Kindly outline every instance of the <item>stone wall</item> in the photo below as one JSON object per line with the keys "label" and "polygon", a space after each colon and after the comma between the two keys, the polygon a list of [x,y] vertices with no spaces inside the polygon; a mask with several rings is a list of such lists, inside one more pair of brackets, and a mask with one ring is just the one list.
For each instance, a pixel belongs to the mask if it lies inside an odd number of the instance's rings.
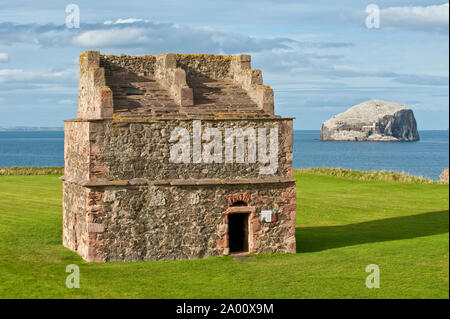
{"label": "stone wall", "polygon": [[245,90],[246,90],[251,99],[255,101],[258,106],[269,114],[274,114],[274,93],[271,87],[263,84],[262,71],[257,69],[251,69],[251,55],[241,55],[232,57],[230,69],[230,77]]}
{"label": "stone wall", "polygon": [[81,252],[85,250],[86,244],[85,240],[86,218],[86,209],[87,205],[86,196],[86,189],[79,185],[73,183],[63,182],[63,245],[68,248],[81,254]]}
{"label": "stone wall", "polygon": [[255,101],[258,106],[269,114],[274,114],[274,94],[270,86],[263,85],[262,71],[257,69],[251,69],[251,55],[245,55],[236,56],[224,55],[199,54],[176,54],[177,65],[186,71],[187,77],[203,77],[215,79],[223,79],[227,78],[232,80],[246,90],[251,99]]}
{"label": "stone wall", "polygon": [[119,74],[119,76],[121,72],[130,72],[134,73],[138,75],[147,76],[154,76],[155,71],[156,56],[152,55],[137,56],[119,55],[121,56],[107,55],[100,55],[100,66],[105,69],[106,75],[115,74]]}
{"label": "stone wall", "polygon": [[[172,54],[176,60],[175,68],[180,68],[186,71],[187,75],[217,79],[231,78],[230,67],[232,56],[228,55],[198,54]],[[157,55],[130,56],[122,54],[118,56],[110,55],[100,55],[100,67],[104,68],[107,75],[112,74],[116,74],[122,72],[130,72],[144,76],[154,76],[156,72],[156,65]]]}
{"label": "stone wall", "polygon": [[65,176],[69,176],[74,179],[83,180],[89,180],[90,170],[90,151],[89,130],[90,122],[65,121],[64,126],[64,159],[65,163],[64,172]]}
{"label": "stone wall", "polygon": [[[245,163],[236,163],[236,150],[232,163],[188,163],[175,163],[170,160],[170,148],[176,143],[169,141],[172,133],[176,127],[186,128],[193,137],[193,121],[166,120],[149,123],[136,123],[107,121],[91,122],[91,150],[95,151],[90,163],[91,171],[90,180],[120,181],[138,178],[145,178],[153,180],[178,179],[229,178],[241,179],[246,178],[264,178],[260,170],[264,165],[258,161],[254,163],[248,163],[248,150],[246,150]],[[222,145],[225,145],[224,138],[225,128],[266,128],[268,136],[271,128],[278,128],[278,142],[277,171],[273,175],[281,177],[292,177],[292,120],[275,120],[255,120],[201,121],[202,127],[218,127],[222,133]]]}
{"label": "stone wall", "polygon": [[[90,203],[96,208],[96,213],[92,215],[91,222],[97,225],[103,225],[105,228],[95,234],[95,244],[93,250],[96,260],[111,261],[125,261],[203,258],[228,254],[226,211],[230,204],[228,199],[235,194],[247,199],[248,205],[254,212],[250,220],[250,253],[295,253],[295,219],[296,213],[295,184],[291,184],[245,185],[222,185],[206,187],[194,186],[171,187],[161,186],[131,187],[108,187],[90,191],[97,198]],[[272,223],[261,223],[260,218],[261,209],[277,209],[276,221]]]}
{"label": "stone wall", "polygon": [[94,119],[111,118],[113,114],[113,98],[111,89],[105,84],[105,73],[104,68],[100,67],[99,51],[88,51],[79,56],[79,79],[78,102],[78,119]]}
{"label": "stone wall", "polygon": [[230,69],[231,61],[233,56],[227,55],[199,54],[177,54],[176,57],[177,67],[180,67],[186,71],[188,77],[204,77],[208,78],[217,79],[231,78]]}
{"label": "stone wall", "polygon": [[155,73],[155,77],[163,87],[169,91],[176,104],[177,103],[180,106],[191,106],[194,104],[193,93],[193,89],[188,87],[186,80],[186,73],[182,68],[177,68],[176,64],[176,59],[175,54],[163,54],[156,57]]}
{"label": "stone wall", "polygon": [[439,177],[439,181],[442,183],[449,183],[449,168],[445,168],[447,169],[444,169],[441,173]]}
{"label": "stone wall", "polygon": [[99,234],[104,231],[104,225],[94,222],[102,216],[103,208],[96,203],[102,198],[102,194],[93,190],[68,181],[63,181],[63,245],[68,248],[78,253],[85,260],[91,262],[99,262],[104,261],[104,258],[98,254],[98,249],[105,243],[99,238]]}
{"label": "stone wall", "polygon": [[186,79],[188,83],[190,77],[204,77],[214,79],[230,79],[242,87],[256,103],[259,107],[270,114],[274,114],[274,94],[272,89],[268,86],[263,84],[263,79],[261,70],[251,69],[251,59],[250,55],[233,56],[229,55],[197,54],[164,54],[156,56],[149,55],[141,56],[134,56],[122,55],[118,56],[106,55],[100,55],[98,66],[103,67],[107,75],[112,74],[119,77],[122,73],[131,72],[143,76],[155,76],[162,86],[169,90],[178,105],[185,106],[193,105],[193,96],[192,89],[187,86]]}

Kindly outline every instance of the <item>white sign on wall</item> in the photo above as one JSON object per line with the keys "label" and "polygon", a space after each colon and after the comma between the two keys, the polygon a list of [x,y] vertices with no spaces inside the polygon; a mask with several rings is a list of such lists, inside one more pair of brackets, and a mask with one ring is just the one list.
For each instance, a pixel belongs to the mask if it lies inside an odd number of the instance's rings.
{"label": "white sign on wall", "polygon": [[277,212],[274,210],[262,210],[261,213],[261,222],[265,222],[269,223],[273,221],[272,220],[273,215]]}

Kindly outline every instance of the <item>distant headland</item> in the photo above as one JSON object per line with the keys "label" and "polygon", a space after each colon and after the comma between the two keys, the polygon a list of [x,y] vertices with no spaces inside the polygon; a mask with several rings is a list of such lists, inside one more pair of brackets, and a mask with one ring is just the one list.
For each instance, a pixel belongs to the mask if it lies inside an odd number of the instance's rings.
{"label": "distant headland", "polygon": [[5,131],[63,131],[63,127],[38,127],[18,126],[12,126],[10,127],[0,126],[0,132]]}

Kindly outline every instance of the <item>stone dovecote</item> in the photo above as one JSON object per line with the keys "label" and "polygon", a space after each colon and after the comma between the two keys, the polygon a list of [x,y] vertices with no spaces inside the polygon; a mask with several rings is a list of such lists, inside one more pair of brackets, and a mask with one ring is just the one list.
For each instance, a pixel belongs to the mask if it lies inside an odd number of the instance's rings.
{"label": "stone dovecote", "polygon": [[292,173],[292,118],[284,118],[274,115],[274,97],[272,88],[263,84],[262,71],[251,69],[250,55],[171,54],[136,56],[118,56],[102,55],[96,51],[88,51],[80,56],[79,77],[79,101],[77,119],[65,120],[65,172],[63,178],[63,245],[92,262],[188,259],[227,255],[270,253],[295,253],[296,188]]}

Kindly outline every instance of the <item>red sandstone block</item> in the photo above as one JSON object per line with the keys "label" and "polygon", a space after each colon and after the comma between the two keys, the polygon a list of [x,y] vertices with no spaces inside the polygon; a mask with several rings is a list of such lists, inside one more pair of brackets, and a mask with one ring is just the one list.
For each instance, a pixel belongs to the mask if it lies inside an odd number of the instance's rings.
{"label": "red sandstone block", "polygon": [[102,86],[100,89],[100,98],[103,100],[112,100],[113,96],[112,91],[108,86]]}
{"label": "red sandstone block", "polygon": [[294,211],[291,211],[290,219],[293,221],[297,220],[296,219],[296,210],[292,210]]}
{"label": "red sandstone block", "polygon": [[260,219],[253,219],[252,224],[254,234],[255,233],[260,231],[261,229],[261,224],[259,220]]}
{"label": "red sandstone block", "polygon": [[103,212],[103,207],[100,205],[93,205],[88,207],[88,212],[96,214],[96,213],[100,213]]}
{"label": "red sandstone block", "polygon": [[97,253],[97,249],[94,247],[88,247],[87,255],[85,259],[89,262],[103,262],[104,260],[102,256]]}
{"label": "red sandstone block", "polygon": [[290,188],[288,189],[284,192],[282,192],[282,199],[289,199],[296,198],[296,192],[295,188]]}
{"label": "red sandstone block", "polygon": [[97,192],[91,191],[90,193],[89,191],[88,198],[91,199],[98,201],[102,199],[102,197],[103,193],[101,192]]}
{"label": "red sandstone block", "polygon": [[226,210],[227,215],[228,214],[233,213],[254,213],[256,209],[254,208],[256,207],[242,206],[237,206],[235,207],[231,207]]}
{"label": "red sandstone block", "polygon": [[283,208],[283,212],[289,212],[296,211],[296,205],[294,204],[288,204],[290,205],[285,205]]}
{"label": "red sandstone block", "polygon": [[216,248],[227,248],[228,246],[228,241],[226,236],[225,236],[221,239],[216,241]]}
{"label": "red sandstone block", "polygon": [[86,224],[87,228],[87,232],[90,233],[99,233],[104,232],[104,226],[102,224],[96,223],[90,223]]}
{"label": "red sandstone block", "polygon": [[93,223],[95,221],[94,214],[90,213],[86,213],[86,223]]}
{"label": "red sandstone block", "polygon": [[251,198],[251,195],[247,193],[237,193],[239,194],[234,194],[227,196],[227,200],[229,205],[230,206],[237,202],[242,201],[246,203],[249,203]]}
{"label": "red sandstone block", "polygon": [[98,164],[96,165],[94,165],[91,169],[91,173],[95,175],[102,175],[106,173],[107,172],[107,168],[105,166]]}
{"label": "red sandstone block", "polygon": [[95,242],[97,238],[97,233],[95,232],[88,232],[87,241],[90,246],[91,246],[91,244]]}
{"label": "red sandstone block", "polygon": [[[104,245],[104,240],[92,239],[87,242],[88,246],[91,247],[96,248]],[[98,238],[98,237],[99,236],[95,237]]]}
{"label": "red sandstone block", "polygon": [[287,252],[290,253],[296,253],[296,243],[294,242],[295,243],[290,243],[287,248]]}

